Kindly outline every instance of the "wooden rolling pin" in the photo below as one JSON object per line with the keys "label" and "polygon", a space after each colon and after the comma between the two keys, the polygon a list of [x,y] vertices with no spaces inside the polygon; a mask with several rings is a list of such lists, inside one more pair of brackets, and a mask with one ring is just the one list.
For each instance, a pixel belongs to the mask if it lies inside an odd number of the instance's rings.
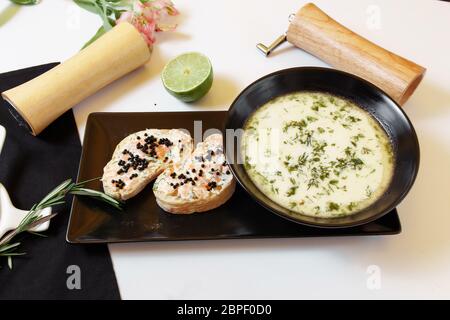
{"label": "wooden rolling pin", "polygon": [[285,37],[281,36],[268,48],[258,43],[258,48],[268,54],[278,45],[285,40],[314,55],[336,68],[359,76],[378,86],[394,99],[400,105],[404,104],[416,89],[423,77],[426,69],[419,65],[381,47],[360,36],[334,20],[312,3],[308,3],[299,10],[292,19]]}
{"label": "wooden rolling pin", "polygon": [[3,98],[13,107],[13,114],[25,121],[33,135],[37,135],[62,114],[84,99],[115,80],[144,64],[150,59],[151,51],[144,39],[135,27],[128,23],[120,23],[96,41],[71,58],[47,72],[30,81],[2,93]]}

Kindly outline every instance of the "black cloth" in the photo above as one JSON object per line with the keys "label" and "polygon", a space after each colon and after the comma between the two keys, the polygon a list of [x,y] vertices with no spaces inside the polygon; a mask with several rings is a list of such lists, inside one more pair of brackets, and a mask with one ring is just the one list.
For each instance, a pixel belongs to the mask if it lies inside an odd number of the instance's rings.
{"label": "black cloth", "polygon": [[[29,234],[19,235],[17,239],[22,243],[18,251],[26,252],[26,256],[13,258],[13,270],[9,270],[5,258],[0,257],[0,299],[120,299],[119,292],[110,256],[106,245],[91,245],[85,246],[68,244],[65,239],[71,203],[70,197],[66,204],[55,208],[58,215],[51,220],[50,227],[45,233],[48,237],[44,238]],[[67,112],[52,124],[38,137],[34,137],[18,124],[6,107],[6,102],[0,99],[0,124],[6,128],[7,134],[3,151],[0,156],[0,181],[6,187],[15,206],[22,209],[28,209],[64,180],[69,178],[76,179],[81,150],[81,146],[76,125],[72,111]],[[51,64],[0,74],[0,92],[27,81],[55,66],[57,64]],[[69,276],[67,269],[73,264],[80,268],[81,290],[69,290],[66,283]]]}

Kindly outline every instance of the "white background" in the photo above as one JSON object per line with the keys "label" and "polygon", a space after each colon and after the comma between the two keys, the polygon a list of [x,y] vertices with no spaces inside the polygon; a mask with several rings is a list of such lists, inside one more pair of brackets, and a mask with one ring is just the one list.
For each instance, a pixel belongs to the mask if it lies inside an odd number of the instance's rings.
{"label": "white background", "polygon": [[[414,95],[404,107],[416,128],[421,146],[421,168],[416,182],[411,192],[398,208],[404,231],[399,236],[335,238],[207,241],[164,243],[118,244],[109,246],[122,297],[128,299],[254,298],[258,299],[343,298],[450,298],[450,29],[450,3],[431,0],[359,0],[319,1],[315,3],[340,22],[373,41],[428,68],[426,76]],[[160,36],[150,63],[106,88],[75,108],[75,117],[82,138],[88,113],[99,111],[227,110],[235,96],[248,84],[264,74],[287,67],[312,65],[325,66],[318,60],[287,43],[269,58],[265,58],[254,48],[257,42],[269,43],[287,29],[287,16],[306,2],[299,0],[264,1],[260,0],[177,0],[176,4],[182,14],[177,32]],[[78,8],[69,0],[43,0],[39,6],[21,8],[10,21],[0,26],[0,72],[66,59],[76,52],[95,32],[100,24],[99,18]],[[159,77],[162,68],[167,61],[183,51],[202,51],[212,60],[216,80],[209,95],[196,104],[188,105],[176,100],[165,92]],[[380,267],[381,289],[375,290],[368,288],[368,269],[372,264]],[[0,10],[8,7],[9,1],[0,0]]]}

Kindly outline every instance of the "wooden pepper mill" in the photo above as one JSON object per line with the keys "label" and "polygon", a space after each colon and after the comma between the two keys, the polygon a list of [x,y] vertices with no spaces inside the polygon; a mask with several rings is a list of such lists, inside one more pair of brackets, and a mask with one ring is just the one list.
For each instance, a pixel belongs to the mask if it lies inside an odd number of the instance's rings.
{"label": "wooden pepper mill", "polygon": [[327,63],[336,68],[356,75],[369,81],[382,89],[400,105],[404,104],[416,89],[423,77],[426,69],[419,65],[385,49],[360,36],[334,20],[312,3],[309,3],[302,7],[292,18],[287,33],[277,38],[273,44],[268,47],[260,43],[256,46],[267,55],[286,40],[298,47],[316,56]]}
{"label": "wooden pepper mill", "polygon": [[129,23],[120,23],[96,41],[66,61],[47,72],[23,84],[2,93],[2,97],[9,103],[10,110],[19,123],[27,127],[33,135],[37,135],[41,132],[51,123],[65,112],[86,98],[112,82],[146,63],[150,58],[152,52],[137,29]]}

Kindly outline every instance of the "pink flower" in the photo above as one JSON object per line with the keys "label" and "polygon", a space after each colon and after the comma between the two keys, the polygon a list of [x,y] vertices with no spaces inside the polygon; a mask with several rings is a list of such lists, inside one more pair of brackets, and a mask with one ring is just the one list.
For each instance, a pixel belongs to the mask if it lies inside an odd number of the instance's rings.
{"label": "pink flower", "polygon": [[126,21],[134,25],[143,36],[149,46],[153,45],[155,41],[155,33],[162,31],[171,31],[175,29],[177,25],[165,23],[169,16],[174,16],[179,14],[170,0],[150,0],[143,3],[139,0],[135,0],[132,9],[121,14],[120,18],[116,21],[119,23]]}

